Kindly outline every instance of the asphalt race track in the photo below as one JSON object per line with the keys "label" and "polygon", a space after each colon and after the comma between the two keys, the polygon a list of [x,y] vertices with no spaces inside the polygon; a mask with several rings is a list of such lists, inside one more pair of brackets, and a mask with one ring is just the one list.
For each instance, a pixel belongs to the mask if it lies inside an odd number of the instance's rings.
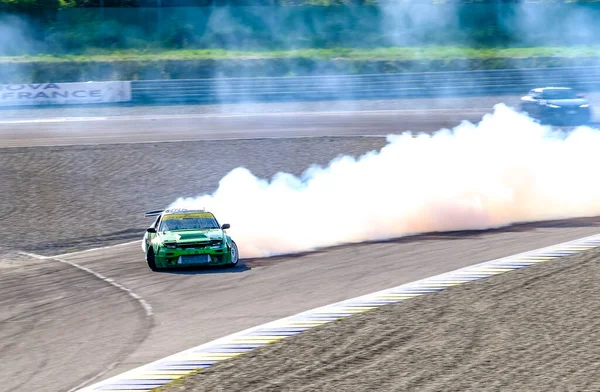
{"label": "asphalt race track", "polygon": [[160,392],[269,391],[327,392],[412,391],[420,392],[463,391],[600,391],[598,352],[600,348],[600,327],[597,277],[600,271],[598,248],[565,257],[413,298],[329,323],[259,348],[240,356],[219,362],[209,368],[161,388]]}
{"label": "asphalt race track", "polygon": [[185,115],[102,117],[95,118],[47,120],[43,122],[20,121],[0,123],[1,146],[8,147],[96,144],[107,143],[156,142],[203,140],[244,139],[319,136],[323,129],[328,129],[327,136],[383,136],[400,123],[406,129],[417,131],[425,131],[458,125],[464,119],[475,121],[480,119],[486,112],[467,110],[440,110],[433,112],[417,110],[360,112],[351,114],[341,112],[333,113],[295,113],[266,116],[241,115],[237,116]]}
{"label": "asphalt race track", "polygon": [[[88,150],[81,147],[32,147],[127,142],[164,141],[164,129],[170,129],[169,138],[195,140],[244,137],[319,136],[386,134],[420,126],[431,132],[464,118],[466,113],[443,110],[417,116],[413,112],[424,108],[404,108],[392,113],[344,115],[311,113],[303,116],[282,115],[246,117],[204,117],[187,114],[127,113],[125,118],[103,120],[59,121],[49,115],[43,122],[30,123],[23,112],[20,118],[7,116],[0,126],[0,146],[17,148],[0,149],[1,191],[0,212],[5,234],[0,241],[0,280],[0,378],[9,380],[7,391],[68,391],[97,376],[104,378],[239,330],[315,307],[405,283],[480,262],[598,233],[600,229],[600,217],[530,224],[483,232],[466,232],[414,237],[385,242],[343,246],[291,257],[249,260],[237,269],[151,273],[145,265],[139,242],[56,257],[92,270],[134,292],[151,306],[152,316],[126,292],[95,276],[53,259],[40,259],[15,253],[20,250],[54,256],[65,251],[119,243],[119,238],[110,232],[124,232],[131,238],[142,238],[144,222],[139,216],[154,198],[165,204],[180,190],[153,197],[150,174],[168,173],[167,153],[161,152],[159,143],[140,144],[138,154],[150,157],[157,153],[161,165],[141,170],[126,160],[133,151],[116,143]],[[361,141],[356,138],[338,138],[324,146],[301,139],[304,149],[295,151],[294,141],[213,142],[215,147],[231,145],[252,157],[252,151],[277,150],[277,154],[248,163],[252,169],[266,176],[281,170],[299,172],[312,162],[326,162],[340,153],[358,154],[380,146],[384,140]],[[213,190],[222,172],[217,172],[195,189],[186,188],[185,192]],[[90,177],[93,171],[103,167],[102,155],[113,162],[99,178]],[[229,160],[220,150],[214,154],[234,168],[244,156]],[[79,226],[92,241],[76,242]],[[177,154],[171,162],[192,165]],[[151,120],[151,116],[181,116],[180,123],[173,117]],[[126,180],[132,177],[139,178],[136,189]],[[210,123],[212,130],[193,131]],[[190,143],[173,143],[172,148],[182,148]],[[48,246],[36,247],[34,237]],[[86,203],[95,209],[81,210]],[[90,172],[75,174],[86,167]],[[379,112],[380,106],[367,108]],[[92,154],[87,162],[80,158]]]}
{"label": "asphalt race track", "polygon": [[139,244],[70,256],[63,258],[92,269],[118,281],[134,291],[152,305],[155,313],[154,320],[155,326],[145,342],[110,374],[115,374],[174,353],[237,331],[320,306],[453,270],[464,266],[598,233],[600,229],[600,218],[577,223],[557,222],[544,228],[526,227],[503,231],[472,235],[462,234],[425,238],[417,238],[395,242],[340,247],[302,256],[250,262],[236,270],[192,273],[152,273],[145,268]]}
{"label": "asphalt race track", "polygon": [[3,378],[2,391],[63,391],[93,380],[105,370],[113,368],[116,359],[131,354],[144,340],[153,320],[145,316],[144,310],[126,294],[80,270],[56,261],[38,259],[9,252],[0,252],[0,356],[4,364],[0,368],[0,374]]}

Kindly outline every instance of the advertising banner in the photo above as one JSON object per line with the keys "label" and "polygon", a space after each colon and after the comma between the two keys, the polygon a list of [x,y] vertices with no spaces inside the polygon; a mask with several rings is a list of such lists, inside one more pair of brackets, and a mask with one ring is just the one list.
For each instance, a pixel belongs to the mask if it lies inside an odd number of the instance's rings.
{"label": "advertising banner", "polygon": [[55,83],[25,84],[16,84],[0,85],[0,106],[50,105],[94,104],[99,103],[127,102],[131,101],[131,82],[127,81],[110,81],[108,82]]}

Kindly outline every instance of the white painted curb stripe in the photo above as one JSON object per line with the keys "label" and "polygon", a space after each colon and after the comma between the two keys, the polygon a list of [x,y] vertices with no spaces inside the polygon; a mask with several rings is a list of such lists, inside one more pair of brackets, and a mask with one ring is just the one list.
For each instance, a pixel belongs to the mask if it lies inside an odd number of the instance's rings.
{"label": "white painted curb stripe", "polygon": [[239,332],[167,357],[100,382],[79,390],[79,392],[104,391],[117,392],[147,391],[165,385],[171,381],[210,366],[219,361],[229,359],[247,352],[255,348],[272,343],[314,327],[389,304],[429,293],[440,291],[449,287],[523,268],[528,266],[595,248],[600,247],[600,234],[560,244],[478,264],[414,282],[314,309]]}
{"label": "white painted curb stripe", "polygon": [[379,110],[362,110],[354,111],[350,110],[330,111],[281,112],[248,113],[228,114],[189,114],[121,115],[89,117],[59,117],[24,119],[0,120],[0,125],[27,124],[52,123],[81,122],[120,121],[170,120],[171,119],[215,119],[277,117],[346,116],[350,115],[355,116],[392,115],[415,114],[448,113],[461,114],[475,114],[475,115],[492,112],[491,108],[475,108],[471,109],[401,109]]}
{"label": "white painted curb stripe", "polygon": [[98,251],[100,250],[111,249],[118,247],[129,245],[136,243],[142,243],[142,240],[136,240],[128,242],[112,245],[95,248],[88,249],[80,251],[71,252],[57,255],[48,257],[46,258],[56,258],[67,257],[80,254]]}

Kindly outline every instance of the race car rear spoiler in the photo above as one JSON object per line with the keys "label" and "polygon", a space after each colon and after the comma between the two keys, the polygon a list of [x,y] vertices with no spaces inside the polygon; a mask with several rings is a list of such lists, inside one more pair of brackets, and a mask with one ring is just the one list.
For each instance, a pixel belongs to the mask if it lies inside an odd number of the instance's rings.
{"label": "race car rear spoiler", "polygon": [[147,217],[156,216],[161,214],[164,210],[157,210],[153,211],[150,211],[145,213],[144,216]]}

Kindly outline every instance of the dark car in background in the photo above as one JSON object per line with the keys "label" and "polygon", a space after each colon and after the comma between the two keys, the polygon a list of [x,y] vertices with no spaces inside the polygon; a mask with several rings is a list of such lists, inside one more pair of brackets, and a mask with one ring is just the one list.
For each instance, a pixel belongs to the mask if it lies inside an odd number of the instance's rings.
{"label": "dark car in background", "polygon": [[576,93],[574,89],[567,87],[544,87],[530,90],[528,94],[522,97],[520,102],[521,110],[534,119],[546,124],[557,125],[584,125],[589,123],[591,119],[591,103],[581,95]]}

